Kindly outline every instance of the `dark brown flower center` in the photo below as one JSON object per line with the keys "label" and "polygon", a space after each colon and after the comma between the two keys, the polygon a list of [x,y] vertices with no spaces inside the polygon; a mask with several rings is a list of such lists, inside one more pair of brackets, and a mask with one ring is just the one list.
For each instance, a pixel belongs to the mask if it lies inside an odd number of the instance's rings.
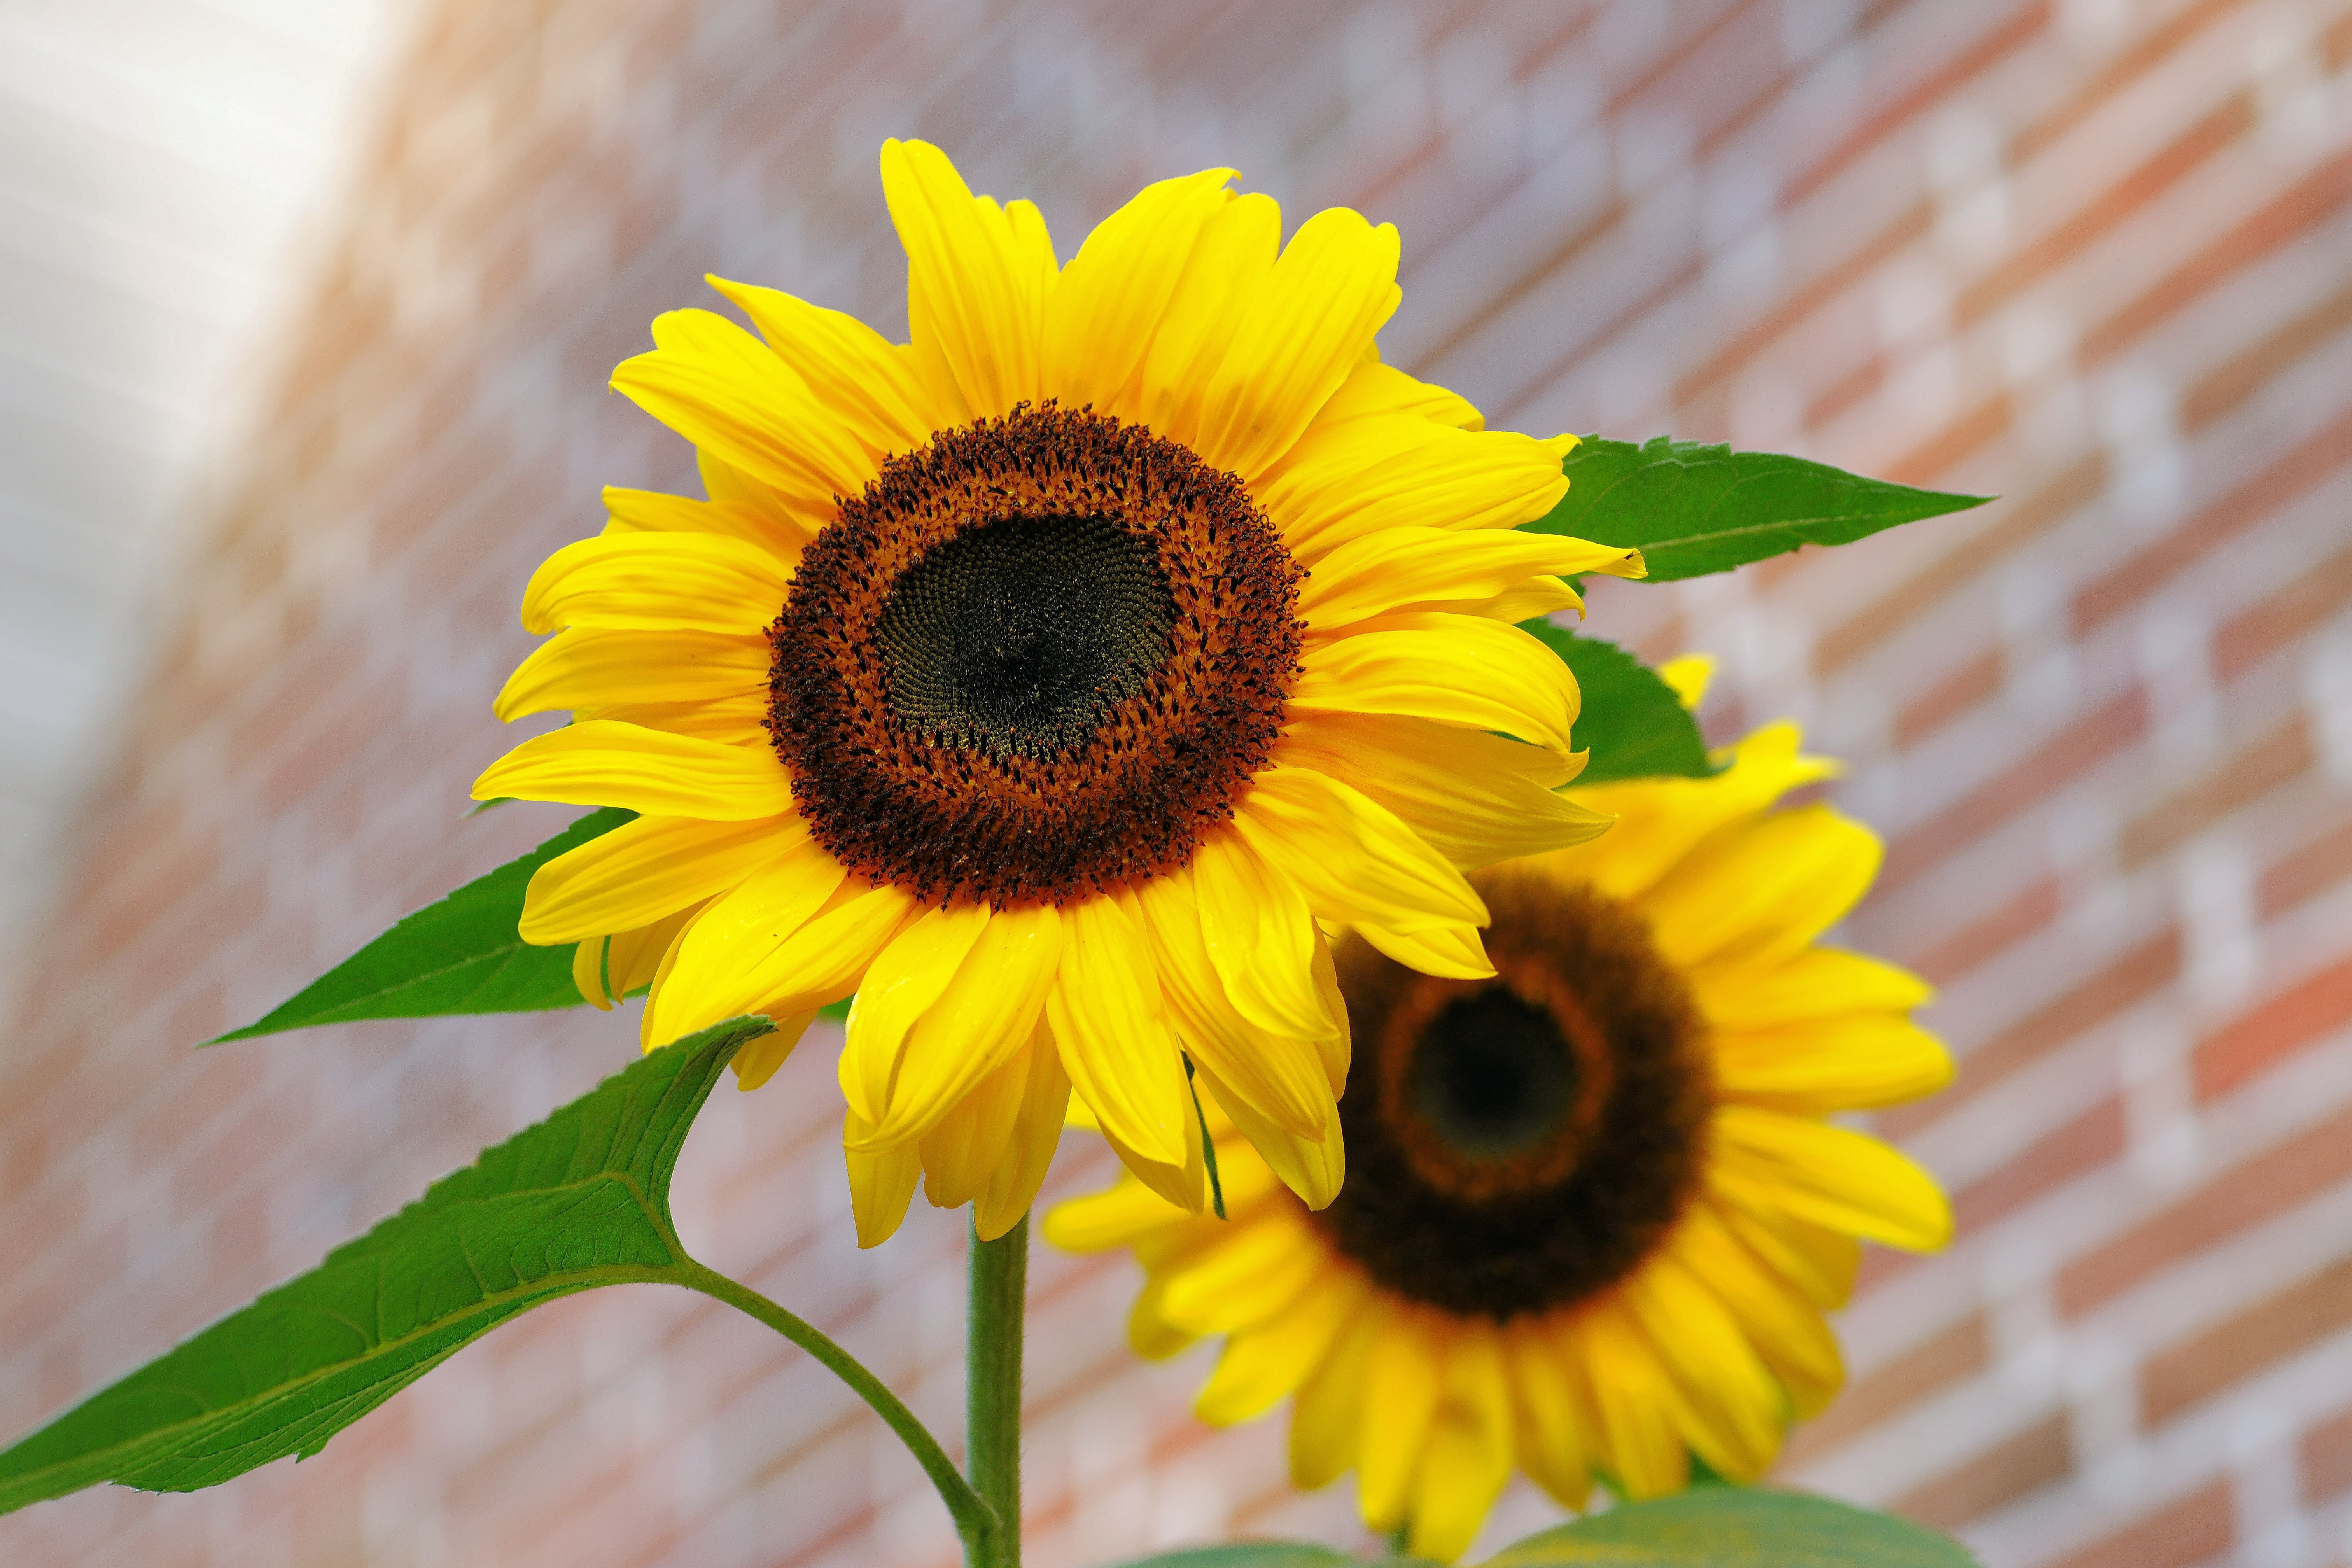
{"label": "dark brown flower center", "polygon": [[1239,480],[1143,428],[1089,413],[1022,407],[1010,416],[942,433],[922,450],[895,458],[807,549],[773,627],[769,729],[812,832],[853,871],[931,897],[1055,901],[1180,868],[1272,750],[1298,666],[1297,566]]}
{"label": "dark brown flower center", "polygon": [[1349,1157],[1346,1185],[1316,1222],[1383,1287],[1458,1314],[1506,1319],[1584,1300],[1622,1279],[1652,1250],[1679,1213],[1699,1174],[1711,1090],[1696,1015],[1683,979],[1656,954],[1642,919],[1622,902],[1524,871],[1498,870],[1474,879],[1495,918],[1486,940],[1498,976],[1476,983],[1415,974],[1351,939],[1339,949],[1339,976],[1361,1055],[1340,1109]]}

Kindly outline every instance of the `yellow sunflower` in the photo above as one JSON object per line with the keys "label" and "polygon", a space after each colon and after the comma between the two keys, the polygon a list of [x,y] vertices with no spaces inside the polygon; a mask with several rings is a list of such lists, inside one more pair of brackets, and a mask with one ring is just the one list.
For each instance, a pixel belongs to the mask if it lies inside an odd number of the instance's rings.
{"label": "yellow sunflower", "polygon": [[1759,1478],[1772,1461],[1789,1419],[1818,1412],[1843,1380],[1840,1352],[1823,1316],[1848,1295],[1863,1239],[1922,1250],[1948,1238],[1949,1209],[1931,1178],[1891,1147],[1827,1119],[1934,1091],[1952,1070],[1943,1047],[1907,1019],[1929,991],[1906,972],[1816,942],[1867,889],[1881,856],[1874,835],[1822,805],[1771,810],[1784,791],[1829,773],[1783,724],[1753,735],[1713,779],[1630,782],[1580,793],[1620,823],[1593,843],[1496,867],[1472,879],[1495,916],[1486,942],[1499,973],[1484,981],[1412,973],[1352,938],[1339,944],[1337,972],[1366,1058],[1340,1107],[1351,1159],[1339,1199],[1318,1214],[1292,1200],[1239,1138],[1214,1138],[1229,1224],[1183,1215],[1131,1180],[1054,1210],[1045,1234],[1074,1250],[1132,1246],[1148,1276],[1129,1327],[1142,1354],[1171,1355],[1203,1334],[1228,1336],[1197,1412],[1221,1425],[1255,1416],[1292,1394],[1291,1468],[1303,1488],[1358,1470],[1362,1516],[1377,1531],[1408,1530],[1413,1553],[1449,1560],[1465,1551],[1517,1465],[1568,1506],[1581,1507],[1596,1473],[1624,1497],[1650,1497],[1685,1484],[1690,1454],[1733,1479]]}
{"label": "yellow sunflower", "polygon": [[525,593],[525,627],[554,635],[518,668],[498,701],[502,718],[569,709],[572,723],[520,744],[478,780],[476,795],[628,807],[638,818],[543,867],[530,885],[520,931],[534,943],[578,943],[581,989],[600,1005],[646,984],[648,1047],[733,1015],[766,1012],[785,1027],[741,1072],[747,1089],[772,1074],[815,1008],[856,993],[839,1070],[857,1227],[868,1246],[895,1230],[917,1184],[995,1237],[1027,1212],[1075,1092],[1139,1180],[1197,1213],[1203,1162],[1192,1075],[1310,1206],[1339,1190],[1349,1034],[1325,931],[1349,931],[1423,973],[1483,977],[1485,907],[1458,868],[1580,840],[1606,824],[1550,792],[1573,775],[1577,689],[1558,658],[1510,623],[1577,605],[1564,574],[1641,572],[1636,553],[1513,530],[1557,502],[1571,441],[1491,432],[1463,399],[1381,364],[1373,338],[1397,303],[1397,234],[1343,209],[1318,213],[1281,245],[1277,205],[1217,169],[1147,187],[1060,266],[1035,207],[974,195],[938,148],[891,141],[880,158],[885,197],[909,258],[909,344],[778,291],[710,279],[761,334],[699,310],[667,313],[612,384],[697,447],[708,500],[608,489],[609,526],[549,558]]}

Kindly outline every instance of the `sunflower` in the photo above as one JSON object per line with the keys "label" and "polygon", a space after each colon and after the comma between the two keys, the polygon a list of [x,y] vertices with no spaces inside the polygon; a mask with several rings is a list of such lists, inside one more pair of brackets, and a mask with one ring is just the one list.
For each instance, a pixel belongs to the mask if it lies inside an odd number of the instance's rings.
{"label": "sunflower", "polygon": [[1637,553],[1513,530],[1559,500],[1568,438],[1490,432],[1465,400],[1381,363],[1373,338],[1398,302],[1396,232],[1343,209],[1316,214],[1282,244],[1277,205],[1218,169],[1148,186],[1060,266],[1035,207],[974,195],[938,148],[891,141],[880,157],[885,197],[909,258],[909,344],[776,290],[710,279],[761,333],[700,310],[667,313],[612,384],[696,446],[708,500],[609,489],[604,532],[556,552],[528,584],[523,625],[549,637],[498,699],[501,718],[569,709],[572,723],[520,744],[478,780],[475,795],[627,807],[636,819],[545,865],[530,883],[520,933],[536,944],[576,943],[582,992],[601,1005],[644,985],[648,1047],[735,1014],[768,1013],[783,1026],[740,1071],[746,1089],[772,1075],[816,1008],[855,993],[839,1072],[857,1229],[870,1246],[898,1226],[919,1179],[936,1205],[971,1204],[983,1238],[1010,1229],[1034,1198],[1074,1093],[1141,1182],[1194,1213],[1204,1202],[1200,1087],[1309,1206],[1339,1191],[1349,1035],[1326,932],[1349,932],[1421,973],[1470,979],[1493,973],[1477,934],[1488,913],[1461,869],[1591,837],[1606,820],[1550,793],[1575,773],[1576,687],[1559,659],[1510,623],[1578,605],[1568,574],[1640,574]]}
{"label": "sunflower", "polygon": [[1827,1118],[1934,1091],[1952,1070],[1943,1047],[1906,1018],[1928,989],[1902,970],[1815,941],[1863,895],[1880,860],[1875,837],[1822,805],[1771,810],[1784,791],[1826,773],[1785,724],[1751,736],[1717,777],[1601,785],[1580,797],[1620,824],[1593,843],[1495,867],[1472,879],[1495,917],[1485,941],[1499,973],[1485,980],[1413,973],[1350,937],[1337,948],[1338,979],[1367,1057],[1339,1108],[1352,1159],[1338,1200],[1313,1213],[1287,1195],[1241,1139],[1213,1133],[1228,1225],[1184,1215],[1131,1180],[1055,1209],[1045,1234],[1076,1251],[1132,1246],[1148,1279],[1129,1324],[1139,1352],[1165,1357],[1206,1334],[1227,1339],[1196,1409],[1213,1424],[1250,1419],[1291,1394],[1290,1465],[1302,1488],[1358,1470],[1362,1516],[1377,1531],[1408,1530],[1413,1553],[1449,1560],[1465,1551],[1517,1465],[1566,1505],[1581,1508],[1596,1473],[1622,1497],[1648,1498],[1685,1485],[1691,1455],[1727,1479],[1754,1479],[1770,1465],[1789,1418],[1815,1414],[1842,1384],[1843,1363],[1823,1315],[1849,1294],[1863,1239],[1922,1250],[1948,1238],[1949,1209],[1932,1180],[1898,1152]]}

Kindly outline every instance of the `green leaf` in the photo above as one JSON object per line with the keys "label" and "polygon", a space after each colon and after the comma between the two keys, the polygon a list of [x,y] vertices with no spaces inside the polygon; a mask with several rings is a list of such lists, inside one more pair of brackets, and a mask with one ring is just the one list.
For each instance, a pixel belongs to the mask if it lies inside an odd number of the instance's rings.
{"label": "green leaf", "polygon": [[1717,772],[1691,714],[1658,673],[1609,641],[1571,633],[1543,621],[1529,621],[1522,627],[1546,643],[1569,665],[1581,690],[1581,709],[1575,729],[1576,740],[1589,750],[1589,761],[1575,783],[1591,784],[1648,776],[1706,777]]}
{"label": "green leaf", "polygon": [[1976,1568],[1976,1558],[1949,1538],[1903,1520],[1801,1494],[1732,1486],[1708,1486],[1661,1500],[1627,1505],[1517,1542],[1491,1559],[1485,1568],[1547,1568],[1572,1564],[1583,1568]]}
{"label": "green leaf", "polygon": [[1979,506],[1992,498],[1929,491],[1853,474],[1803,458],[1660,438],[1640,445],[1590,437],[1570,453],[1562,467],[1572,483],[1559,505],[1527,528],[1643,550],[1650,581],[1668,581],[1721,572],[1808,544],[1843,545],[1895,525]]}
{"label": "green leaf", "polygon": [[[1362,1568],[1361,1560],[1329,1546],[1303,1542],[1263,1541],[1235,1542],[1181,1550],[1131,1561],[1119,1568],[1325,1568],[1336,1564],[1353,1564]],[[1418,1559],[1381,1558],[1381,1568],[1418,1563]]]}
{"label": "green leaf", "polygon": [[444,900],[411,914],[260,1020],[205,1043],[215,1044],[304,1027],[367,1019],[545,1010],[583,1005],[572,975],[573,947],[528,945],[518,933],[526,887],[541,865],[629,821],[635,813],[610,807],[590,812],[534,850],[457,889]]}
{"label": "green leaf", "polygon": [[677,1237],[668,1208],[669,1180],[685,1135],[719,1075],[741,1045],[772,1031],[765,1017],[731,1019],[646,1056],[537,1125],[490,1149],[371,1232],[0,1453],[0,1513],[106,1480],[152,1490],[189,1490],[215,1484],[287,1455],[312,1456],[341,1430],[498,1323],[557,1297],[617,1282],[677,1279],[691,1264]]}

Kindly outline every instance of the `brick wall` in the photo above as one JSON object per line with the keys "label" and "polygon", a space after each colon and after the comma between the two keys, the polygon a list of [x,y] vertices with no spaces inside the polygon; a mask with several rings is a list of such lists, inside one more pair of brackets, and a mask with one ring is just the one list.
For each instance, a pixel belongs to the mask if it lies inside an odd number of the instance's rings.
{"label": "brick wall", "polygon": [[[1390,357],[1466,391],[1500,426],[1727,438],[2004,500],[1853,549],[1671,589],[1607,584],[1593,623],[1658,655],[1702,647],[1728,660],[1705,719],[1716,736],[1788,712],[1853,765],[1836,795],[1888,835],[1887,872],[1852,935],[1931,974],[1963,1074],[1950,1095],[1882,1120],[1953,1187],[1963,1232],[1937,1259],[1875,1258],[1844,1325],[1855,1386],[1790,1452],[1790,1479],[1958,1528],[1996,1568],[2352,1563],[2352,11],[2339,0],[1727,0],[1614,4],[759,5],[740,1],[440,3],[350,205],[346,242],[284,324],[301,352],[209,549],[162,600],[164,655],[131,711],[0,1068],[0,1426],[21,1428],[286,1274],[629,1056],[634,1020],[587,1016],[355,1026],[193,1053],[414,904],[536,839],[564,814],[519,806],[461,822],[465,782],[503,745],[487,702],[526,644],[514,608],[534,562],[597,525],[599,484],[684,485],[686,450],[602,386],[660,308],[706,301],[704,269],[778,284],[898,329],[903,274],[872,169],[883,134],[944,143],[982,189],[1037,197],[1068,252],[1088,224],[1148,177],[1230,161],[1298,214],[1343,202],[1404,227],[1407,292]],[[953,1542],[916,1470],[856,1405],[746,1321],[650,1289],[568,1300],[471,1350],[310,1460],[189,1498],[97,1491],[0,1521],[0,1554],[22,1563],[945,1563]],[[1209,1434],[1184,1414],[1202,1361],[1143,1369],[1121,1347],[1126,1266],[1039,1257],[1033,1363],[1032,1556],[1047,1568],[1240,1530],[1356,1537],[1345,1489],[1298,1499],[1279,1485],[1280,1424]],[[690,1241],[837,1333],[943,1426],[960,1408],[960,1221],[925,1209],[877,1253],[850,1246],[827,1038],[816,1036],[770,1089],[717,1101],[688,1150],[678,1208]],[[1550,1516],[1523,1488],[1505,1501],[1494,1540]],[[1062,1191],[1107,1174],[1078,1150]]]}

